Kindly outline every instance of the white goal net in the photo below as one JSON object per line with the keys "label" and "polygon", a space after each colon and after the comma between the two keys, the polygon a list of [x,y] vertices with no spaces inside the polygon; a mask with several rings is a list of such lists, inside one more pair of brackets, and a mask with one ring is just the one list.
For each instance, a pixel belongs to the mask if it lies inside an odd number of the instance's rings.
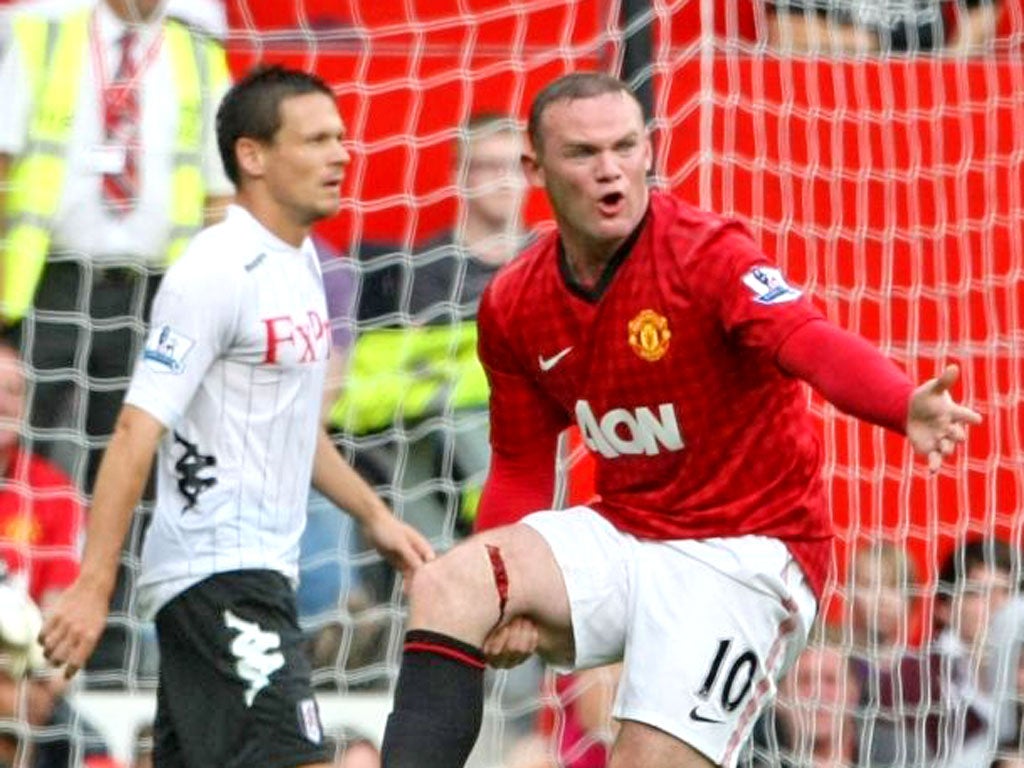
{"label": "white goal net", "polygon": [[[282,3],[230,0],[227,46],[235,75],[261,60],[315,70],[337,91],[353,154],[341,215],[318,230],[329,280],[339,279],[348,319],[339,319],[337,340],[350,348],[349,372],[329,410],[336,443],[398,512],[421,527],[442,550],[469,530],[486,462],[486,391],[480,398],[473,358],[473,274],[444,271],[464,221],[474,117],[511,121],[524,125],[531,99],[550,79],[580,68],[619,73],[642,93],[657,151],[653,182],[705,207],[738,217],[834,322],[875,342],[919,381],[955,361],[963,372],[958,394],[986,417],[961,455],[932,477],[899,438],[854,422],[811,395],[825,439],[827,492],[837,528],[836,578],[822,605],[823,622],[806,661],[783,687],[779,708],[757,728],[748,764],[828,765],[983,765],[997,747],[1015,755],[1017,734],[1004,715],[1018,691],[994,671],[1017,636],[1002,595],[1016,596],[1017,557],[1001,581],[978,581],[968,554],[953,560],[952,582],[939,580],[952,551],[981,536],[1019,544],[1024,508],[1024,315],[1024,61],[1018,0],[979,6],[963,3],[823,2],[778,6],[751,0],[288,0]],[[397,674],[405,614],[401,586],[335,511],[313,498],[300,599],[319,688],[379,711]],[[490,682],[486,723],[474,764],[597,766],[613,733],[605,715],[614,690],[614,669],[563,682],[535,668]],[[126,596],[115,607],[110,622],[121,629],[120,666],[91,675],[89,685],[146,692],[155,684],[151,632]],[[563,453],[568,497],[585,498],[591,479],[587,459],[571,438]],[[550,210],[534,189],[522,199],[522,232],[550,226]],[[104,715],[103,730],[131,731],[137,719],[128,704]],[[142,516],[124,558],[128,580],[136,568]],[[983,566],[999,571],[999,547],[981,545]],[[84,311],[59,314],[72,328],[80,326]],[[953,674],[953,656],[968,664],[970,675]],[[85,446],[84,431],[59,435]]]}

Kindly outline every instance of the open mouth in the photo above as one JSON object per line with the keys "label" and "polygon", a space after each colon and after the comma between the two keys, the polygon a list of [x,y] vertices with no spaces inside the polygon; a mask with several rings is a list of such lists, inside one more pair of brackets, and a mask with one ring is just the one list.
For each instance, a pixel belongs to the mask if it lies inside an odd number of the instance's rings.
{"label": "open mouth", "polygon": [[625,195],[620,192],[610,192],[600,197],[598,206],[601,213],[606,216],[614,216],[621,212],[625,203]]}

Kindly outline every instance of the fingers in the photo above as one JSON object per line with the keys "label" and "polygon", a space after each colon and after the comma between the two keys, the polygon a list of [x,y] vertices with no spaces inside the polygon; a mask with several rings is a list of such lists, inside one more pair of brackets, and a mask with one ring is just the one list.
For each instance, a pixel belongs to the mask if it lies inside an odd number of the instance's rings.
{"label": "fingers", "polygon": [[44,656],[50,664],[56,668],[64,667],[64,676],[68,679],[74,676],[83,665],[88,653],[84,650],[86,643],[85,639],[59,622],[55,622],[45,626],[37,638],[43,647]]}
{"label": "fingers", "polygon": [[493,630],[485,639],[482,648],[484,655],[489,658],[498,654],[504,647],[509,633],[508,626],[506,625]]}
{"label": "fingers", "polygon": [[421,562],[429,562],[435,559],[436,555],[432,546],[427,538],[414,529],[411,529],[413,537],[413,546]]}
{"label": "fingers", "polygon": [[540,640],[539,630],[533,622],[524,617],[516,617],[507,623],[492,630],[484,640],[482,650],[489,663],[496,668],[510,668],[521,664],[535,652]]}
{"label": "fingers", "polygon": [[965,423],[976,425],[982,424],[983,419],[981,414],[967,407],[956,404],[951,407],[951,418],[956,424]]}
{"label": "fingers", "polygon": [[942,374],[933,380],[932,390],[937,393],[941,393],[949,391],[955,384],[959,377],[959,367],[955,364],[951,364],[945,368]]}

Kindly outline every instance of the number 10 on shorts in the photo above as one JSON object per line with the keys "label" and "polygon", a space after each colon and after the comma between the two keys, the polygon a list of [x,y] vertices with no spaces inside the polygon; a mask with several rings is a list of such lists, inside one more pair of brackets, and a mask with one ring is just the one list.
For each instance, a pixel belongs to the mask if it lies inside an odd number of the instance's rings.
{"label": "number 10 on shorts", "polygon": [[[754,676],[758,666],[758,660],[754,651],[748,648],[737,653],[732,653],[733,639],[724,639],[719,641],[717,649],[697,696],[705,700],[710,700],[717,696],[724,711],[728,713],[735,711],[747,696],[753,686]],[[691,713],[692,720],[709,721],[710,719],[701,715],[696,706]]]}

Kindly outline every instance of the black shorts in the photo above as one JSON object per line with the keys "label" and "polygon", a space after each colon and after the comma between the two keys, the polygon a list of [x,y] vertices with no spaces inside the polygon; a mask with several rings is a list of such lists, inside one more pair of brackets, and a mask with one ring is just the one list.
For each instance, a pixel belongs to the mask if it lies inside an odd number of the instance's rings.
{"label": "black shorts", "polygon": [[154,738],[154,763],[157,768],[282,768],[329,761],[311,685],[309,664],[303,653],[293,590],[285,576],[271,570],[244,570],[213,575],[172,599],[157,613],[156,626],[161,657]]}

